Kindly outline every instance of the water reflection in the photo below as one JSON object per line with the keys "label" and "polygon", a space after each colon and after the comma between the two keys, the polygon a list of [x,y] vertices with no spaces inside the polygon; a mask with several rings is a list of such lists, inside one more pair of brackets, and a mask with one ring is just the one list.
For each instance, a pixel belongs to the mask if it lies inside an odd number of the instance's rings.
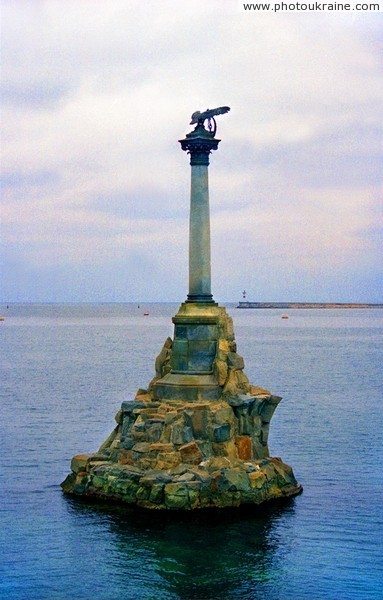
{"label": "water reflection", "polygon": [[[107,543],[114,566],[114,573],[120,580],[113,583],[118,589],[127,591],[127,573],[129,577],[129,590],[132,594],[132,582],[136,578],[137,592],[140,598],[179,598],[183,600],[197,600],[223,598],[259,599],[275,597],[275,578],[282,568],[283,558],[291,549],[286,529],[295,512],[294,499],[278,505],[241,510],[185,514],[149,513],[131,509],[87,504],[81,501],[70,499],[68,504],[72,517],[84,523],[84,519],[103,536],[108,535]],[[282,519],[284,535],[279,536]]]}

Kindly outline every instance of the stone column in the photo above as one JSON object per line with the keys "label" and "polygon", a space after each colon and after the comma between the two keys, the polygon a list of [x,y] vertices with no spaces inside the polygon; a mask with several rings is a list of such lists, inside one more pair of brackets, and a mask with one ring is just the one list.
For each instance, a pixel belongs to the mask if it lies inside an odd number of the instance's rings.
{"label": "stone column", "polygon": [[208,176],[209,155],[212,150],[216,150],[220,140],[214,139],[214,134],[206,130],[202,122],[198,122],[194,131],[186,135],[185,139],[180,141],[182,149],[190,154],[191,176],[190,214],[189,233],[189,290],[187,302],[200,303],[214,303],[211,290],[210,227]]}

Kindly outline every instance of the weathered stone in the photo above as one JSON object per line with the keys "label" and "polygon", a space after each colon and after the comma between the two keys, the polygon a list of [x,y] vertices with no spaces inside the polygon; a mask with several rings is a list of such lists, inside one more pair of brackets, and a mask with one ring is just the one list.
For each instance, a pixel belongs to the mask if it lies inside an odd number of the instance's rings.
{"label": "weathered stone", "polygon": [[237,448],[238,458],[242,460],[248,460],[252,458],[252,440],[250,436],[236,436],[235,441]]}
{"label": "weathered stone", "polygon": [[226,338],[230,341],[234,340],[234,334],[233,319],[227,314],[222,311],[221,310],[222,316],[226,316],[225,322],[226,328]]}
{"label": "weathered stone", "polygon": [[262,470],[265,474],[268,480],[271,481],[274,479],[277,474],[275,467],[272,461],[270,460],[265,460],[262,465]]}
{"label": "weathered stone", "polygon": [[223,469],[231,467],[231,462],[228,458],[221,456],[217,455],[205,462],[204,467],[210,471],[208,472],[212,472],[216,471],[220,472],[221,469]]}
{"label": "weathered stone", "polygon": [[206,469],[206,468],[201,466],[201,464],[196,467],[191,467],[190,472],[194,473],[195,477],[200,481],[205,484],[210,483],[211,477],[209,473]]}
{"label": "weathered stone", "polygon": [[148,471],[145,475],[141,477],[139,481],[140,485],[147,486],[145,487],[150,487],[156,483],[166,484],[172,482],[172,477],[169,473],[162,470],[155,469],[155,470]]}
{"label": "weathered stone", "polygon": [[140,443],[136,443],[133,447],[132,450],[134,453],[143,454],[150,452],[151,448],[151,445],[147,442],[138,442]]}
{"label": "weathered stone", "polygon": [[223,389],[223,393],[227,396],[235,397],[237,395],[238,391],[237,381],[236,377],[235,372],[233,369],[229,369],[229,372],[227,380]]}
{"label": "weathered stone", "polygon": [[82,471],[86,471],[86,468],[89,460],[92,455],[86,454],[81,454],[73,457],[71,461],[71,468],[72,472],[76,474]]}
{"label": "weathered stone", "polygon": [[260,416],[256,414],[254,415],[253,416],[253,411],[252,408],[250,411],[250,415],[253,429],[252,436],[259,437],[260,437],[262,425],[263,425],[263,422]]}
{"label": "weathered stone", "polygon": [[267,447],[262,444],[258,438],[253,438],[253,454],[254,458],[263,458],[267,456],[268,454]]}
{"label": "weathered stone", "polygon": [[151,488],[147,487],[140,485],[142,486],[139,486],[136,492],[136,497],[139,504],[149,499]]}
{"label": "weathered stone", "polygon": [[192,481],[196,479],[196,475],[194,473],[186,472],[176,477],[176,481],[179,482],[187,482]]}
{"label": "weathered stone", "polygon": [[201,325],[194,327],[189,325],[188,332],[188,338],[191,340],[199,340],[203,341],[207,340],[212,341],[213,339],[216,347],[216,341],[218,334],[216,323],[213,324]]}
{"label": "weathered stone", "polygon": [[264,422],[269,423],[275,411],[275,410],[282,398],[277,396],[270,396],[265,398],[261,406],[259,413],[261,417]]}
{"label": "weathered stone", "polygon": [[203,440],[199,439],[197,442],[200,450],[203,456],[203,459],[209,458],[213,455],[213,451],[212,447],[211,442],[207,440]]}
{"label": "weathered stone", "polygon": [[150,451],[166,453],[173,452],[174,448],[173,444],[169,443],[151,443],[150,447]]}
{"label": "weathered stone", "polygon": [[117,495],[126,496],[132,492],[132,487],[136,492],[137,486],[129,480],[124,480],[116,477],[114,478],[108,478],[108,488],[109,492]]}
{"label": "weathered stone", "polygon": [[254,404],[255,400],[256,400],[254,396],[249,394],[238,394],[234,396],[230,396],[227,398],[227,402],[233,407],[244,407],[249,408]]}
{"label": "weathered stone", "polygon": [[149,497],[149,501],[152,503],[157,504],[161,504],[163,500],[164,485],[162,484],[154,484],[151,489]]}
{"label": "weathered stone", "polygon": [[117,424],[120,424],[122,421],[123,411],[121,409],[116,413],[115,418],[115,420]]}
{"label": "weathered stone", "polygon": [[218,341],[217,346],[217,353],[220,359],[222,356],[222,360],[227,360],[227,356],[231,349],[230,344],[228,340],[224,338],[220,338]]}
{"label": "weathered stone", "polygon": [[107,470],[108,470],[109,465],[107,461],[106,462],[105,457],[100,456],[99,454],[94,454],[96,455],[91,455],[88,462],[88,469],[93,469],[94,472],[103,472]]}
{"label": "weathered stone", "polygon": [[[178,476],[183,474],[194,468],[189,465],[182,463],[173,468],[171,471],[173,478],[177,478]],[[196,468],[200,468],[198,467],[193,467]]]}
{"label": "weathered stone", "polygon": [[153,469],[156,467],[157,459],[157,457],[152,457],[148,455],[143,455],[140,457],[136,458],[136,462],[139,467],[144,471],[148,470]]}
{"label": "weathered stone", "polygon": [[212,442],[213,455],[217,456],[221,456],[233,458],[237,456],[237,453],[234,438],[232,438],[225,442]]}
{"label": "weathered stone", "polygon": [[[74,493],[78,495],[86,494],[89,488],[89,479],[87,475],[83,475],[79,473],[75,478],[73,482],[73,486],[69,492],[70,493]],[[68,484],[68,482],[66,479],[66,483]]]}
{"label": "weathered stone", "polygon": [[121,465],[113,467],[110,463],[97,463],[88,477],[87,473],[70,476],[63,484],[67,493],[100,495],[100,497],[112,496],[128,503],[136,503],[140,506],[148,508],[163,508],[188,510],[207,506],[221,508],[252,502],[257,504],[268,499],[291,496],[300,492],[301,488],[297,485],[291,469],[279,459],[266,459],[259,461],[244,462],[243,460],[215,457],[202,463],[197,467],[188,467],[182,464],[170,470],[148,470],[144,476],[133,467],[129,468]]}
{"label": "weathered stone", "polygon": [[137,442],[142,441],[143,437],[143,435],[141,435],[138,437],[142,439],[134,439],[131,437],[130,436],[128,437],[121,438],[121,447],[126,450],[130,450]]}
{"label": "weathered stone", "polygon": [[135,400],[133,401],[123,401],[121,407],[122,412],[125,413],[130,413],[134,411],[135,410],[145,408],[157,408],[158,406],[158,402],[151,401],[147,402],[142,400]]}
{"label": "weathered stone", "polygon": [[174,444],[181,445],[185,444],[189,442],[193,439],[193,433],[191,427],[186,426],[182,423],[175,423],[171,428],[170,441]]}
{"label": "weathered stone", "polygon": [[266,446],[268,441],[269,429],[269,423],[264,423],[262,427],[261,432],[260,440],[263,445]]}
{"label": "weathered stone", "polygon": [[233,468],[235,469],[230,469],[225,472],[226,479],[229,483],[229,491],[245,491],[249,490],[250,486],[248,474],[245,470],[237,468]]}
{"label": "weathered stone", "polygon": [[157,378],[161,378],[164,374],[164,368],[167,363],[170,363],[171,357],[172,352],[171,351],[173,343],[170,337],[168,337],[165,342],[163,347],[160,352],[155,361],[155,369]]}
{"label": "weathered stone", "polygon": [[270,396],[271,394],[272,393],[268,390],[264,388],[257,386],[255,386],[251,385],[251,394],[256,396],[261,395]]}
{"label": "weathered stone", "polygon": [[93,478],[92,476],[92,485],[96,488],[103,488],[106,484],[106,482],[107,480],[103,478],[98,476],[94,476]]}
{"label": "weathered stone", "polygon": [[228,365],[234,369],[239,370],[245,369],[244,368],[244,361],[243,357],[238,354],[233,352],[229,352],[228,355]]}
{"label": "weathered stone", "polygon": [[231,436],[231,427],[230,423],[225,423],[227,424],[219,425],[215,426],[213,430],[214,434],[214,440],[217,442],[224,442],[229,440]]}
{"label": "weathered stone", "polygon": [[135,419],[132,414],[133,413],[122,413],[121,420],[120,431],[121,429],[121,434],[120,434],[122,439],[130,435],[130,431],[133,423]]}
{"label": "weathered stone", "polygon": [[168,425],[174,422],[178,417],[178,412],[176,411],[170,411],[165,414],[165,425]]}
{"label": "weathered stone", "polygon": [[250,392],[250,386],[248,378],[242,370],[236,370],[235,373],[238,388],[246,393]]}
{"label": "weathered stone", "polygon": [[254,488],[259,489],[263,486],[266,481],[266,478],[264,473],[260,471],[256,471],[248,474],[249,479],[251,487]]}
{"label": "weathered stone", "polygon": [[207,434],[207,429],[208,417],[207,419],[208,406],[206,403],[201,405],[197,405],[190,409],[186,409],[184,412],[185,423],[192,428],[192,431],[195,438],[204,438]]}
{"label": "weathered stone", "polygon": [[219,425],[224,425],[229,424],[233,422],[233,410],[228,406],[222,403],[220,403],[217,408],[214,412],[214,422]]}
{"label": "weathered stone", "polygon": [[280,476],[281,480],[285,480],[289,483],[293,483],[295,480],[292,469],[289,465],[284,464],[281,460],[281,459],[274,457],[276,458],[271,458],[271,461],[277,474]]}
{"label": "weathered stone", "polygon": [[200,503],[200,495],[201,485],[200,481],[189,481],[187,484],[188,497],[189,501],[189,505],[190,509],[194,509],[198,507]]}
{"label": "weathered stone", "polygon": [[147,392],[140,389],[136,394],[135,399],[136,401],[147,402],[151,401],[152,399],[152,397],[149,392],[148,394]]}
{"label": "weathered stone", "polygon": [[132,432],[144,432],[146,427],[146,416],[140,414],[132,425],[131,428]]}
{"label": "weathered stone", "polygon": [[179,464],[181,460],[179,452],[168,452],[164,453],[160,452],[157,456],[157,459],[155,467],[157,469],[161,469],[165,470],[174,467]]}
{"label": "weathered stone", "polygon": [[203,456],[199,447],[194,441],[180,447],[179,450],[181,457],[182,463],[199,464],[203,460]]}
{"label": "weathered stone", "polygon": [[133,465],[128,465],[130,466],[125,466],[120,469],[119,472],[119,477],[124,479],[128,479],[133,481],[138,483],[139,479],[143,476],[143,473],[137,466]]}
{"label": "weathered stone", "polygon": [[238,433],[241,435],[251,435],[253,432],[253,420],[248,411],[247,407],[236,407],[235,411],[238,421]]}
{"label": "weathered stone", "polygon": [[224,386],[226,382],[228,375],[228,367],[227,362],[218,358],[218,359],[214,361],[213,369],[214,371],[215,376],[220,386]]}
{"label": "weathered stone", "polygon": [[71,494],[73,493],[76,479],[76,476],[73,472],[69,474],[61,484],[62,491],[66,494]]}
{"label": "weathered stone", "polygon": [[[134,444],[141,442],[144,442],[146,439],[145,431],[137,431],[132,429],[130,434],[132,439],[134,442]],[[123,442],[123,446],[128,449],[128,446],[125,445],[125,439]]]}
{"label": "weathered stone", "polygon": [[132,454],[130,451],[124,450],[120,450],[117,459],[118,463],[123,465],[126,464],[133,464],[133,459]]}
{"label": "weathered stone", "polygon": [[170,436],[171,438],[171,429],[169,426],[165,426],[163,430],[160,438],[159,443],[162,443],[166,444],[167,443],[171,443]]}
{"label": "weathered stone", "polygon": [[259,465],[253,462],[245,462],[243,463],[244,467],[248,473],[258,471],[260,470]]}
{"label": "weathered stone", "polygon": [[159,442],[163,429],[163,423],[156,421],[151,420],[146,423],[145,430],[145,437],[148,442]]}
{"label": "weathered stone", "polygon": [[136,393],[136,394],[135,398],[145,396],[148,394],[148,390],[143,388],[139,388]]}
{"label": "weathered stone", "polygon": [[165,485],[164,491],[165,497],[165,507],[172,509],[184,509],[188,507],[189,502],[187,484],[182,482],[180,483],[172,483]]}
{"label": "weathered stone", "polygon": [[188,343],[188,361],[189,370],[193,370],[210,371],[214,359],[216,354],[216,342],[209,340],[193,340]]}

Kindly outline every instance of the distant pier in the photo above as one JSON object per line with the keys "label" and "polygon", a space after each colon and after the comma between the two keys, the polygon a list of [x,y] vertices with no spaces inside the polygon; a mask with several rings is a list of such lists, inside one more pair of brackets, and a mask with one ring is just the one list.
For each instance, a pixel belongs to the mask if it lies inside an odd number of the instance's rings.
{"label": "distant pier", "polygon": [[375,304],[369,303],[365,304],[359,303],[317,303],[295,302],[260,302],[240,301],[236,308],[245,309],[356,309],[379,308],[383,308],[383,304]]}

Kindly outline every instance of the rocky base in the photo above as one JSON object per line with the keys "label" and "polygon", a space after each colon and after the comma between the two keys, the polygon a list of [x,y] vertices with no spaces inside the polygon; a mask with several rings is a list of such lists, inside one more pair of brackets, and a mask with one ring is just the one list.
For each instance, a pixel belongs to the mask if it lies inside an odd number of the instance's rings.
{"label": "rocky base", "polygon": [[62,484],[63,491],[68,494],[135,505],[142,508],[153,509],[189,510],[207,508],[218,508],[237,507],[243,504],[260,504],[266,501],[294,496],[303,490],[297,483],[291,469],[278,458],[271,458],[245,462],[224,457],[216,457],[203,461],[199,465],[181,464],[171,469],[141,471],[133,465],[124,465],[99,461],[96,456],[79,455],[73,459],[72,466],[75,471]]}
{"label": "rocky base", "polygon": [[302,491],[290,467],[277,458],[270,458],[268,447],[269,425],[274,412],[281,399],[264,389],[251,385],[243,371],[244,361],[237,351],[231,319],[222,306],[183,304],[175,318],[175,340],[168,338],[155,363],[156,374],[147,389],[139,389],[134,400],[124,402],[116,417],[117,426],[96,454],[74,456],[71,465],[72,472],[62,484],[63,493],[131,504],[150,509],[185,510],[234,507],[244,504],[259,504],[266,501],[295,496]]}
{"label": "rocky base", "polygon": [[62,484],[63,491],[67,494],[136,505],[147,509],[189,510],[205,508],[237,507],[242,504],[260,504],[266,501],[294,496],[302,491],[290,467],[277,458],[269,458],[267,443],[269,421],[280,399],[259,388],[253,388],[253,394],[239,396],[228,401],[196,403],[154,401],[148,394],[138,395],[133,402],[124,402],[116,417],[117,426],[96,454],[75,456],[71,463],[72,472]]}

